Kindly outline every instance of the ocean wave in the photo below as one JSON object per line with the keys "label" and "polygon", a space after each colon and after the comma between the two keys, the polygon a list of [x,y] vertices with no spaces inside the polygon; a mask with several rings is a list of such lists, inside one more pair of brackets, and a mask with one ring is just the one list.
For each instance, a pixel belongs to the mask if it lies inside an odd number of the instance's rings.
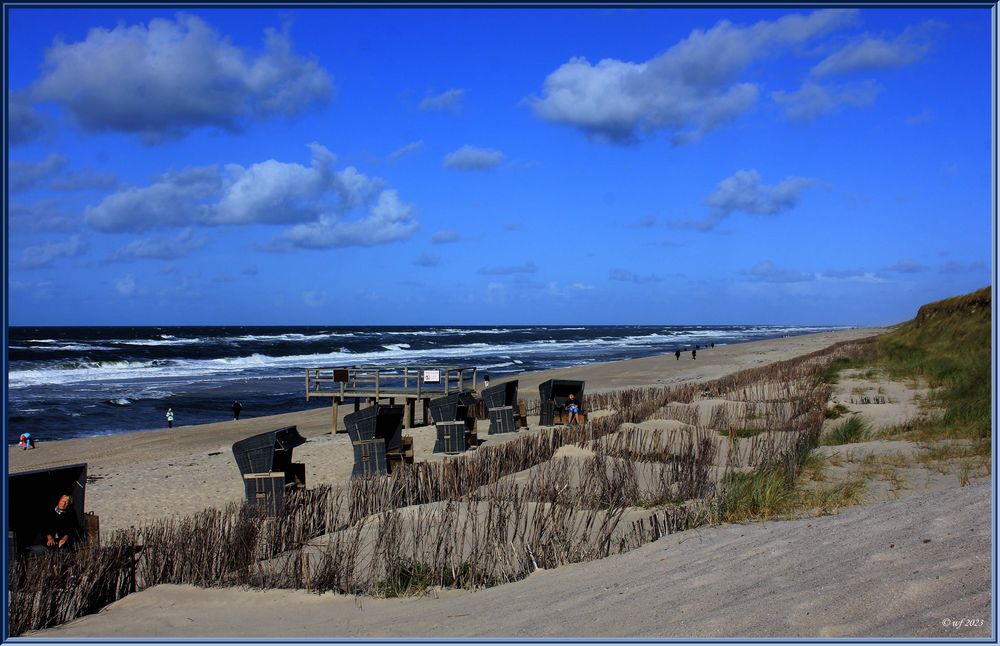
{"label": "ocean wave", "polygon": [[688,326],[682,329],[664,328],[650,333],[574,340],[540,339],[494,343],[481,342],[413,348],[409,343],[388,343],[367,352],[352,352],[344,346],[328,352],[273,356],[257,352],[242,356],[201,359],[158,359],[146,361],[107,361],[75,360],[47,366],[42,362],[30,362],[26,368],[13,364],[8,373],[8,386],[13,390],[34,386],[97,383],[119,383],[153,379],[161,388],[166,384],[168,391],[177,381],[288,376],[292,371],[313,367],[331,367],[349,365],[409,365],[432,362],[443,366],[453,361],[466,365],[480,361],[490,366],[509,361],[518,366],[529,360],[535,365],[540,361],[555,368],[571,360],[569,365],[626,358],[641,350],[643,354],[672,351],[676,348],[700,343],[711,336],[716,344],[764,337],[840,328],[796,326],[759,326],[739,328],[720,326]]}

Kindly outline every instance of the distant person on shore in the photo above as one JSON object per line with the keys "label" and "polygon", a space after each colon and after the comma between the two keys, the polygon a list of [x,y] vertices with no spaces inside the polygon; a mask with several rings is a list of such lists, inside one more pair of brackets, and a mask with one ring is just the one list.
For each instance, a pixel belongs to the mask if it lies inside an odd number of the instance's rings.
{"label": "distant person on shore", "polygon": [[78,534],[77,517],[71,510],[73,499],[71,495],[62,495],[54,508],[46,514],[35,544],[28,547],[28,552],[36,554],[44,554],[54,552],[73,547],[73,543]]}
{"label": "distant person on shore", "polygon": [[579,424],[579,420],[578,416],[579,410],[579,406],[574,394],[570,393],[567,398],[565,406],[566,412],[569,413],[569,418],[567,424],[571,426]]}
{"label": "distant person on shore", "polygon": [[697,346],[696,348],[692,349],[692,359],[696,359],[697,351]]}
{"label": "distant person on shore", "polygon": [[168,407],[166,414],[166,419],[168,426],[168,428],[172,428],[174,418],[174,414],[171,408]]}
{"label": "distant person on shore", "polygon": [[34,441],[31,436],[30,431],[20,435],[20,440],[18,445],[24,450],[31,449],[35,448]]}
{"label": "distant person on shore", "polygon": [[235,421],[239,421],[242,408],[240,401],[236,400],[233,403],[232,408],[234,419]]}
{"label": "distant person on shore", "polygon": [[681,351],[679,349],[675,351],[675,356],[676,360],[679,360],[681,355]]}

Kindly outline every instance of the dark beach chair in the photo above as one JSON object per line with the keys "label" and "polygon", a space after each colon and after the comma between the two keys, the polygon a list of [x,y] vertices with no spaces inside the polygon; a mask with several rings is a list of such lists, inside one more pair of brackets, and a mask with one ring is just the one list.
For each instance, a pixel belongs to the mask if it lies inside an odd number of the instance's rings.
{"label": "dark beach chair", "polygon": [[360,477],[390,474],[397,463],[412,462],[412,438],[402,436],[402,427],[405,407],[398,405],[392,406],[375,404],[345,417],[345,425],[351,440],[354,452],[354,465],[351,477]]}
{"label": "dark beach chair", "polygon": [[294,448],[306,442],[294,426],[290,426],[249,437],[233,444],[232,449],[239,469],[243,477],[246,501],[248,505],[265,507],[268,514],[273,516],[281,513],[286,492],[305,488],[305,464],[292,462],[292,453]]}
{"label": "dark beach chair", "polygon": [[540,403],[540,417],[539,424],[543,426],[550,426],[564,423],[569,419],[565,411],[565,407],[568,396],[572,393],[580,409],[578,416],[581,420],[585,420],[585,414],[583,406],[585,381],[553,379],[544,382],[539,385]]}
{"label": "dark beach chair", "polygon": [[517,422],[520,416],[517,410],[518,402],[517,398],[518,380],[513,380],[482,390],[482,397],[486,407],[490,422],[488,434],[508,433],[517,431]]}
{"label": "dark beach chair", "polygon": [[99,518],[95,513],[85,513],[85,500],[87,476],[87,463],[80,463],[65,466],[21,472],[8,475],[7,495],[8,499],[8,556],[15,559],[35,542],[48,515],[63,495],[73,496],[71,511],[76,517],[76,535],[72,537],[74,546],[83,543],[99,545]]}
{"label": "dark beach chair", "polygon": [[478,438],[476,432],[476,419],[474,413],[477,399],[470,393],[456,393],[431,400],[429,404],[436,429],[437,435],[433,451],[437,453],[454,453],[463,452],[468,448],[478,446]]}

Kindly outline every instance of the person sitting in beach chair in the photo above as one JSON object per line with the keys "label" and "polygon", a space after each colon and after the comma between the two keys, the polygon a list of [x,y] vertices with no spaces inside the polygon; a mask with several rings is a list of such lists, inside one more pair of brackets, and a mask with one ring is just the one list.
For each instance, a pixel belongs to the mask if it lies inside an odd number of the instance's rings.
{"label": "person sitting in beach chair", "polygon": [[79,531],[77,515],[71,510],[73,502],[73,497],[65,493],[59,499],[55,508],[46,514],[41,528],[36,538],[36,543],[27,548],[28,553],[39,554],[66,551],[74,547]]}
{"label": "person sitting in beach chair", "polygon": [[580,409],[573,393],[570,393],[566,399],[565,410],[569,415],[567,424],[571,426],[579,425],[579,413]]}

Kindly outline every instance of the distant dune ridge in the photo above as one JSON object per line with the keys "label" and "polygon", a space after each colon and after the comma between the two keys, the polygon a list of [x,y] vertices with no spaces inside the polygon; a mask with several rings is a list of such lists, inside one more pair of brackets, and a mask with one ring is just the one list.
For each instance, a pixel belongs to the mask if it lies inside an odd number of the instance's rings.
{"label": "distant dune ridge", "polygon": [[[100,512],[106,551],[138,541],[148,548],[129,579],[113,566],[95,569],[105,555],[85,556],[76,591],[43,591],[54,602],[94,613],[84,594],[112,601],[133,585],[139,588],[96,614],[25,635],[48,638],[117,637],[428,637],[982,637],[992,635],[990,503],[993,495],[989,435],[983,436],[982,391],[955,374],[989,375],[991,297],[988,289],[924,306],[913,321],[892,330],[849,330],[705,349],[695,361],[662,356],[520,376],[522,393],[555,374],[587,380],[591,418],[585,430],[543,429],[492,437],[477,451],[458,460],[430,453],[433,427],[412,429],[418,464],[412,474],[348,486],[352,455],[345,434],[330,435],[327,409],[222,424],[50,443],[34,451],[8,451],[12,471],[80,460],[91,464],[87,506]],[[291,423],[309,440],[294,456],[307,465],[310,491],[286,523],[253,521],[237,508],[242,492],[230,446],[236,439]],[[52,624],[17,595],[34,584],[31,572],[19,571],[11,607],[12,626],[26,630]],[[842,429],[849,420],[862,430],[848,437]],[[233,550],[236,532],[251,542]],[[355,597],[351,591],[401,598]],[[726,518],[748,518],[749,523],[726,524]],[[945,362],[943,352],[962,356]],[[768,477],[768,490],[754,489]]]}

